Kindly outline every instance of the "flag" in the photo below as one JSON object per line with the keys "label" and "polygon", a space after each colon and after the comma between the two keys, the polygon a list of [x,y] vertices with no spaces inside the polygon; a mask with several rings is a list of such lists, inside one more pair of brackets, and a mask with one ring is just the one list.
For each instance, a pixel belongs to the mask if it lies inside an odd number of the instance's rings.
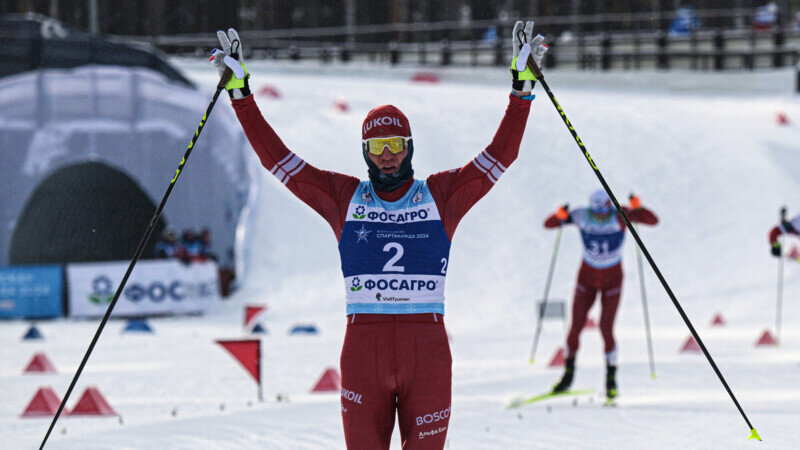
{"label": "flag", "polygon": [[266,309],[266,305],[246,305],[245,308],[244,326],[245,328],[249,327],[253,319],[260,313]]}
{"label": "flag", "polygon": [[260,359],[261,357],[260,340],[256,339],[248,339],[246,340],[217,340],[216,342],[228,351],[254,379],[259,386],[261,382],[260,371]]}

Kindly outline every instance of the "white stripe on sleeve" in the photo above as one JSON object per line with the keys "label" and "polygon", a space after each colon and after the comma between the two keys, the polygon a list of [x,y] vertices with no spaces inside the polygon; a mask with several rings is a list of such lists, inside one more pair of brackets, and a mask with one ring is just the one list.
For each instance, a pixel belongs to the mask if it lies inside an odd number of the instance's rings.
{"label": "white stripe on sleeve", "polygon": [[483,151],[472,161],[480,171],[486,174],[489,179],[492,183],[496,183],[497,181],[507,168],[490,155],[487,151]]}
{"label": "white stripe on sleeve", "polygon": [[293,153],[290,152],[286,157],[275,165],[270,171],[273,174],[285,185],[290,180],[292,176],[296,175],[307,164],[304,160]]}

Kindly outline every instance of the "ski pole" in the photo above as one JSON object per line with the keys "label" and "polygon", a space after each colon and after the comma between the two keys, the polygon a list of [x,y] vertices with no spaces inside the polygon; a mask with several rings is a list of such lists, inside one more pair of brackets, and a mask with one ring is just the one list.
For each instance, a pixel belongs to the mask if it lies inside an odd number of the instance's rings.
{"label": "ski pole", "polygon": [[563,229],[563,227],[559,225],[549,267],[544,291],[542,304],[540,308],[537,320],[537,326],[528,363],[533,364],[540,334],[541,331],[543,318],[547,304],[552,277]]}
{"label": "ski pole", "polygon": [[[781,255],[778,262],[778,279],[777,294],[776,317],[776,326],[777,344],[780,345],[781,339],[782,299],[783,287],[784,259]],[[785,222],[786,218],[786,208],[785,206],[780,209],[780,219],[782,225]],[[778,238],[780,241],[780,236]]]}
{"label": "ski pole", "polygon": [[627,216],[622,209],[617,200],[579,136],[549,87],[540,69],[533,59],[533,54],[528,55],[528,65],[540,83],[572,135],[575,141],[603,187],[608,194],[618,212],[623,218],[636,242],[650,265],[685,323],[729,395],[748,426],[751,433],[748,439],[762,440],[752,425],[721,372],[717,366],[697,332],[662,274]]}
{"label": "ski pole", "polygon": [[647,302],[642,259],[641,252],[637,246],[636,250],[637,256],[637,264],[640,282],[640,288],[643,307],[643,313],[646,332],[648,351],[650,370],[652,379],[656,379],[654,360],[650,328],[648,307]]}
{"label": "ski pole", "polygon": [[164,207],[187,160],[220,94],[232,74],[231,68],[226,67],[217,86],[214,95],[205,112],[166,191],[134,253],[133,257],[112,299],[84,356],[52,421],[38,449],[43,449],[50,435],[94,348],[111,314],[132,271],[152,233]]}

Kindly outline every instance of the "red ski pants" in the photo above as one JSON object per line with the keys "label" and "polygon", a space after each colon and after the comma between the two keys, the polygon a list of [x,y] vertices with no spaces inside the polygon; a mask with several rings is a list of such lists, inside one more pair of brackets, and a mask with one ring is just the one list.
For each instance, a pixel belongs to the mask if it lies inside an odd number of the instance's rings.
{"label": "red ski pants", "polygon": [[606,355],[616,348],[613,333],[613,326],[620,299],[623,276],[621,264],[603,269],[596,269],[584,262],[579,271],[573,300],[571,324],[567,340],[568,357],[574,357],[577,353],[579,346],[579,336],[585,324],[589,310],[594,303],[598,292],[601,292],[601,304],[600,327]]}
{"label": "red ski pants", "polygon": [[404,449],[440,449],[444,447],[450,414],[451,392],[451,355],[442,315],[430,313],[418,314],[356,314],[349,316],[340,362],[342,379],[341,410],[347,449],[389,449],[396,414],[399,419],[399,428]]}

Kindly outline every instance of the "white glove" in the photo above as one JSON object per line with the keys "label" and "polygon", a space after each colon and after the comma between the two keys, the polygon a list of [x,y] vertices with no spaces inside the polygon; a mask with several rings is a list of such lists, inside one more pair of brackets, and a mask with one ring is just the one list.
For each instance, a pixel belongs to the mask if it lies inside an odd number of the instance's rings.
{"label": "white glove", "polygon": [[523,21],[517,21],[512,32],[512,38],[513,58],[511,63],[512,83],[512,87],[515,91],[524,92],[528,92],[532,90],[537,79],[531,70],[527,65],[528,57],[532,52],[535,64],[541,69],[541,62],[548,47],[544,42],[545,37],[540,34],[533,37],[533,31],[534,21],[528,21],[524,26],[523,31]]}
{"label": "white glove", "polygon": [[217,33],[218,38],[223,49],[221,50],[215,48],[212,52],[210,60],[211,63],[217,70],[221,77],[228,66],[233,72],[225,87],[229,95],[233,99],[239,99],[250,95],[249,82],[249,73],[243,59],[241,41],[237,32],[232,27],[226,33],[220,29]]}

